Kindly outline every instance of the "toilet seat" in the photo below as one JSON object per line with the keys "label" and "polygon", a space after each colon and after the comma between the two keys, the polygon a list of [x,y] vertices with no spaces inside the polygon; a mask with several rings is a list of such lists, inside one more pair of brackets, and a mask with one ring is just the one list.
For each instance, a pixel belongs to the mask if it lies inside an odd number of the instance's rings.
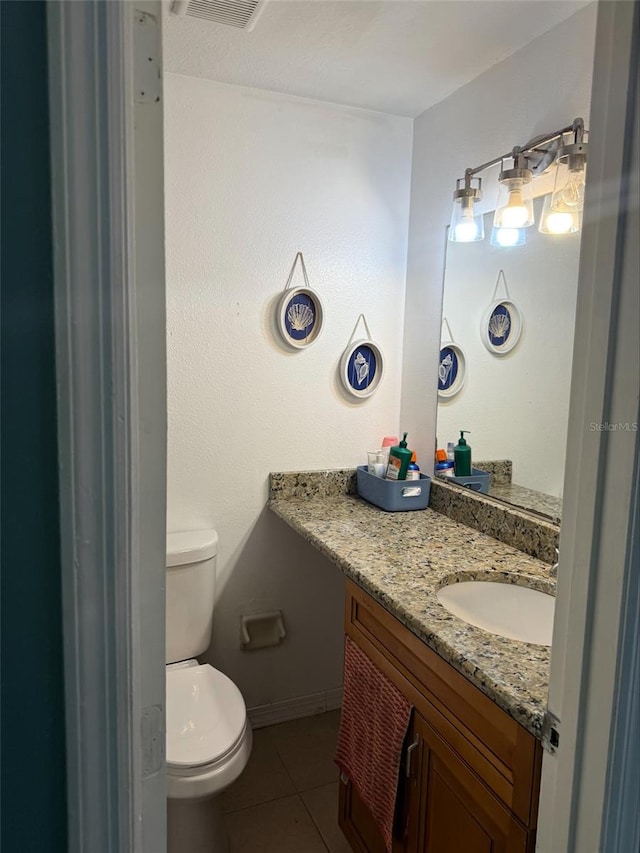
{"label": "toilet seat", "polygon": [[166,751],[168,796],[186,798],[210,796],[228,785],[238,777],[246,764],[251,748],[251,730],[247,720],[246,707],[240,691],[227,676],[207,664],[200,665],[194,660],[168,666],[166,673],[167,721]]}

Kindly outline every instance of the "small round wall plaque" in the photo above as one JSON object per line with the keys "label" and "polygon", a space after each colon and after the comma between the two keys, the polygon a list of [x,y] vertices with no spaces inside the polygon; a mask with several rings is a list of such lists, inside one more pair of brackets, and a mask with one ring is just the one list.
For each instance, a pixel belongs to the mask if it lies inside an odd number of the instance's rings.
{"label": "small round wall plaque", "polygon": [[308,287],[300,287],[284,291],[278,310],[278,321],[280,333],[285,342],[292,347],[300,349],[308,347],[318,339],[322,328],[323,320],[323,309],[321,300],[318,294]]}
{"label": "small round wall plaque", "polygon": [[517,344],[522,331],[522,317],[516,304],[508,299],[493,301],[483,315],[480,332],[482,341],[487,350],[497,355],[502,355],[511,351]]}
{"label": "small round wall plaque", "polygon": [[362,339],[348,345],[341,358],[340,374],[342,382],[347,392],[358,399],[366,398],[372,395],[377,389],[382,379],[384,367],[383,355],[378,345],[369,339]]}
{"label": "small round wall plaque", "polygon": [[[483,315],[480,330],[481,340],[486,349],[497,355],[503,355],[511,351],[517,344],[522,331],[522,317],[519,309],[510,296],[504,270],[500,269],[498,273],[491,303]],[[502,282],[506,298],[497,299],[497,292]]]}
{"label": "small round wall plaque", "polygon": [[451,340],[441,345],[438,368],[438,396],[442,399],[447,399],[456,395],[461,389],[466,378],[466,359],[462,348]]}

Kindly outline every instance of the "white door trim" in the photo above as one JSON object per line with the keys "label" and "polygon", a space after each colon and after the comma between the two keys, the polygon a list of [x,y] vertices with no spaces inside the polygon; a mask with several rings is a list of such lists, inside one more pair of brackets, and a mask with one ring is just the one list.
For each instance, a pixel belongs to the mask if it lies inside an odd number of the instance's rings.
{"label": "white door trim", "polygon": [[[143,5],[160,19],[160,3],[93,2],[48,4],[49,57],[59,451],[68,797],[70,851],[121,851],[161,853],[165,845],[164,754],[164,575],[165,407],[164,359],[152,374],[138,370],[147,353],[164,354],[164,274],[161,260],[155,296],[160,303],[160,322],[144,328],[140,310],[145,266],[136,245],[136,191],[145,190],[136,172],[133,69],[134,47],[133,22],[136,9]],[[148,226],[156,257],[163,259],[162,207]],[[162,188],[162,133],[152,163],[160,162],[159,184]],[[147,493],[159,495],[147,512]],[[162,104],[155,106],[162,126]]]}
{"label": "white door trim", "polygon": [[[607,768],[611,755],[611,734],[618,711],[615,704],[624,605],[623,592],[632,568],[634,526],[634,495],[638,448],[637,421],[640,380],[638,270],[637,154],[634,199],[632,169],[634,112],[637,108],[637,3],[603,2],[598,9],[587,189],[581,253],[561,536],[556,614],[552,651],[549,708],[559,735],[558,751],[544,755],[537,849],[541,853],[599,853],[607,805]],[[629,423],[629,432],[617,425]]]}

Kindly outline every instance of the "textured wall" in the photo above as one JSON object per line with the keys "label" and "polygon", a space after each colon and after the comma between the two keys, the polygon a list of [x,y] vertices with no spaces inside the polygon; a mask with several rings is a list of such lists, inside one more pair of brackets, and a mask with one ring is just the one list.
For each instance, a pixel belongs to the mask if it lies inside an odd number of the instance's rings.
{"label": "textured wall", "polygon": [[581,115],[588,120],[593,59],[596,10],[595,2],[517,52],[415,119],[407,279],[402,406],[401,414],[404,425],[420,438],[416,445],[423,459],[433,453],[436,430],[437,362],[439,352],[445,232],[449,219],[455,180],[463,175],[466,167],[486,162],[537,134],[568,124],[576,116]]}
{"label": "textured wall", "polygon": [[[407,244],[412,124],[411,120],[169,74],[166,78],[166,158],[168,385],[168,530],[214,526],[220,534],[219,581],[211,660],[238,682],[250,706],[337,687],[341,680],[342,627],[342,580],[338,571],[266,509],[268,471],[356,466],[383,435],[399,428],[402,340]],[[297,249],[304,252],[311,283],[323,298],[326,316],[322,337],[307,351],[288,351],[274,337],[272,315]],[[386,353],[386,373],[378,392],[367,403],[346,401],[337,383],[336,370],[359,313],[365,312],[373,337]],[[283,608],[290,636],[280,648],[249,653],[239,651],[239,614],[273,608]]]}

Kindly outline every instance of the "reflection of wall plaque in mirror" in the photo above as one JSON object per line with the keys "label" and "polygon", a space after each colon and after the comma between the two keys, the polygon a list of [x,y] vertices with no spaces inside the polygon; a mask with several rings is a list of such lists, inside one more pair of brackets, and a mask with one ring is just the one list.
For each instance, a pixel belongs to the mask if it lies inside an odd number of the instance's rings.
{"label": "reflection of wall plaque in mirror", "polygon": [[445,316],[442,323],[446,328],[448,337],[445,336],[441,344],[438,367],[438,396],[442,399],[447,399],[456,395],[462,387],[466,378],[466,360],[462,348],[454,342],[450,327]]}
{"label": "reflection of wall plaque in mirror", "polygon": [[[491,303],[483,315],[480,330],[482,342],[489,351],[497,355],[502,355],[511,351],[517,344],[522,331],[522,319],[520,311],[516,304],[511,300],[504,271],[500,269],[497,278]],[[504,299],[495,299],[501,281],[506,295]]]}

